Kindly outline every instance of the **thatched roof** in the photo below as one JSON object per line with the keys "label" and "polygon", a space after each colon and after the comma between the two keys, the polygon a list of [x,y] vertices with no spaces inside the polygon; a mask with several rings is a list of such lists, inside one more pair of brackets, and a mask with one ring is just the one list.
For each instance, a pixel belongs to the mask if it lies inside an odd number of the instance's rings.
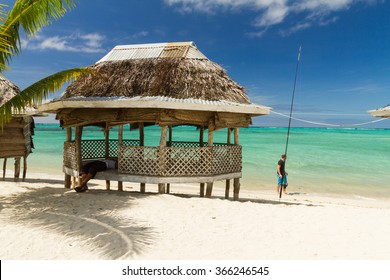
{"label": "thatched roof", "polygon": [[229,77],[224,69],[217,64],[209,60],[198,50],[193,42],[150,44],[117,46],[104,57],[91,67],[95,70],[95,74],[87,74],[80,77],[69,86],[60,98],[42,106],[41,110],[48,112],[55,112],[68,108],[147,108],[178,109],[228,112],[232,110],[237,113],[244,113],[254,115],[261,115],[268,114],[271,108],[251,103],[243,87],[238,84]]}
{"label": "thatched roof", "polygon": [[388,105],[382,108],[376,109],[377,110],[372,110],[368,111],[371,115],[375,117],[390,118],[390,104],[388,104]]}
{"label": "thatched roof", "polygon": [[8,101],[16,95],[20,93],[20,91],[19,87],[14,84],[10,81],[1,75],[0,76],[0,105],[1,107],[4,103]]}
{"label": "thatched roof", "polygon": [[[20,91],[19,87],[1,75],[0,76],[0,106],[1,106],[8,101],[18,94],[20,93]],[[44,114],[38,111],[36,107],[29,106],[25,106],[22,110],[13,110],[13,116],[22,116],[26,115],[35,116],[45,116],[48,114]]]}
{"label": "thatched roof", "polygon": [[84,75],[70,85],[66,90],[61,100],[74,97],[127,97],[131,98],[136,97],[167,97],[179,99],[198,99],[212,101],[224,100],[244,104],[251,103],[245,93],[245,89],[229,78],[224,70],[216,64],[208,60],[176,58],[147,58],[145,59],[140,59],[117,61],[107,61],[96,64],[92,68],[96,70],[94,74]]}

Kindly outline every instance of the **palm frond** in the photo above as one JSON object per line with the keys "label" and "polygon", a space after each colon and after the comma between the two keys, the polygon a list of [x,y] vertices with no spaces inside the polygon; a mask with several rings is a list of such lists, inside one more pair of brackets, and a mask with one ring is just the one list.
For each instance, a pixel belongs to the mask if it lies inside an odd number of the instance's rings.
{"label": "palm frond", "polygon": [[28,37],[35,35],[41,28],[50,24],[54,18],[55,20],[63,16],[67,11],[75,6],[74,0],[16,0],[16,1],[13,7],[8,13],[4,19],[2,24],[0,27],[0,65],[1,69],[10,62],[13,55],[20,53],[20,28],[21,26]]}
{"label": "palm frond", "polygon": [[3,104],[0,108],[0,128],[12,118],[12,114],[18,114],[23,112],[26,107],[32,107],[37,106],[41,104],[43,100],[47,98],[49,93],[53,93],[61,89],[65,82],[69,82],[74,79],[77,79],[80,75],[88,73],[92,73],[92,70],[87,68],[73,68],[56,73],[45,78],[37,82],[26,88],[9,100]]}

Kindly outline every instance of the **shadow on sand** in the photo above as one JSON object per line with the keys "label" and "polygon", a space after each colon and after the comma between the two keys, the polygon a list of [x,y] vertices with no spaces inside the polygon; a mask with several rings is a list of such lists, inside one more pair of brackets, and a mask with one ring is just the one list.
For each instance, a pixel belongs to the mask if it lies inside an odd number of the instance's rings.
{"label": "shadow on sand", "polygon": [[[155,241],[155,234],[152,227],[146,225],[141,221],[117,215],[114,212],[133,207],[135,200],[141,199],[145,196],[122,192],[98,190],[94,190],[87,193],[79,194],[72,190],[48,187],[43,187],[39,189],[29,187],[27,192],[17,193],[8,198],[0,197],[1,212],[7,207],[9,221],[16,224],[26,223],[37,228],[44,228],[69,237],[95,250],[105,259],[130,259],[142,252]],[[100,199],[95,196],[105,196]],[[45,184],[50,182],[45,179]]]}

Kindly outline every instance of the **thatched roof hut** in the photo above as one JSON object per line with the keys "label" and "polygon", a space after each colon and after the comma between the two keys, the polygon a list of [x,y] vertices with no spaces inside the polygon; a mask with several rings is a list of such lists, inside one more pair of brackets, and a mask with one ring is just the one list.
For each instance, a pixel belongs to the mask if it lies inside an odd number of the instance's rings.
{"label": "thatched roof hut", "polygon": [[386,106],[385,107],[374,110],[370,110],[369,113],[374,117],[390,118],[390,104]]}
{"label": "thatched roof hut", "polygon": [[[76,126],[75,142],[81,141],[81,128],[86,125],[97,125],[105,128],[106,132],[112,126],[127,124],[141,128],[138,146],[143,146],[143,126],[152,124],[161,126],[161,136],[159,150],[150,153],[158,153],[169,150],[165,155],[171,157],[174,147],[167,147],[166,138],[167,127],[171,130],[173,126],[184,125],[194,125],[200,127],[200,139],[192,154],[198,154],[195,160],[182,159],[180,164],[188,166],[199,166],[200,157],[198,150],[205,149],[203,141],[203,130],[208,129],[209,133],[207,148],[211,151],[213,144],[213,131],[228,127],[229,139],[231,130],[235,130],[235,145],[231,145],[221,153],[221,161],[226,161],[227,150],[236,148],[237,156],[231,157],[236,166],[230,170],[223,169],[216,171],[217,161],[205,163],[215,171],[199,171],[190,170],[179,172],[161,171],[161,167],[166,165],[161,154],[154,159],[159,164],[144,168],[148,163],[144,162],[145,148],[136,153],[138,162],[119,159],[119,175],[126,173],[127,179],[144,183],[158,183],[160,192],[162,191],[161,184],[172,182],[212,182],[218,179],[238,179],[241,175],[241,147],[238,142],[238,128],[250,126],[252,117],[269,114],[271,108],[251,103],[244,88],[230,78],[222,67],[211,61],[199,51],[193,42],[167,43],[117,46],[94,65],[90,67],[93,71],[80,77],[69,86],[60,98],[41,106],[40,110],[56,114],[56,118],[60,120],[61,126],[68,129]],[[82,156],[78,156],[78,170],[81,164]],[[75,164],[67,174],[74,174]],[[82,154],[80,142],[78,150],[77,154]],[[118,150],[118,158],[121,157],[119,143]],[[130,169],[135,166],[140,166],[138,170]],[[180,153],[186,153],[181,146]],[[72,142],[70,135],[67,142]],[[107,150],[106,157],[111,153]],[[170,158],[170,164],[175,164]],[[180,169],[176,165],[175,170]],[[156,174],[155,169],[160,170]],[[131,152],[126,150],[127,155]]]}
{"label": "thatched roof hut", "polygon": [[[14,176],[15,180],[18,180],[20,172],[20,161],[22,156],[24,160],[23,179],[25,179],[27,170],[27,156],[31,153],[33,146],[32,136],[34,133],[34,121],[32,115],[34,113],[32,109],[29,108],[22,112],[15,112],[10,121],[6,123],[0,133],[0,158],[3,158],[3,181],[5,178],[6,166],[7,162],[7,158],[15,158],[15,169]],[[0,106],[1,106],[20,92],[19,88],[14,84],[4,77],[0,75]]]}
{"label": "thatched roof hut", "polygon": [[[91,67],[95,71],[79,78],[68,87],[63,95],[58,99],[41,107],[43,111],[56,113],[63,127],[78,125],[87,125],[100,122],[105,124],[108,120],[113,125],[122,123],[140,122],[139,114],[134,115],[135,110],[141,110],[153,114],[148,116],[142,121],[162,124],[161,115],[164,109],[186,111],[188,119],[166,121],[166,124],[190,124],[193,120],[193,111],[219,113],[222,117],[225,112],[240,114],[241,128],[250,125],[250,117],[269,114],[269,107],[252,104],[248,98],[244,88],[232,80],[220,66],[206,58],[196,47],[192,42],[177,43],[117,46],[104,57]],[[104,109],[105,114],[99,119],[85,117],[81,108],[87,108]],[[193,124],[208,126],[208,117]],[[120,117],[118,117],[118,109],[123,109]],[[106,116],[112,107],[112,116]],[[71,113],[77,108],[77,116]],[[99,113],[103,110],[95,110]]]}

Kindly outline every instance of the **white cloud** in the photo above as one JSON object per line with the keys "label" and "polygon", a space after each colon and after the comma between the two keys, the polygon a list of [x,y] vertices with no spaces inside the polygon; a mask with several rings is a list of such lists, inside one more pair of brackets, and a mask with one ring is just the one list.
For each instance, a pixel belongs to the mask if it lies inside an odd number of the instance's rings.
{"label": "white cloud", "polygon": [[47,37],[40,34],[28,40],[22,40],[22,48],[26,49],[35,50],[54,50],[64,52],[70,52],[93,53],[100,53],[105,51],[102,47],[102,42],[105,37],[97,33],[82,34],[76,33],[69,36],[55,36]]}
{"label": "white cloud", "polygon": [[[163,0],[168,5],[177,7],[182,12],[188,13],[191,12],[200,12],[212,14],[222,11],[237,10],[242,10],[247,9],[258,12],[258,16],[254,19],[253,24],[256,28],[262,29],[261,31],[249,33],[253,36],[262,36],[269,27],[284,23],[291,26],[281,33],[285,35],[307,28],[314,25],[319,25],[321,26],[333,23],[339,18],[330,14],[340,11],[346,10],[353,5],[360,3],[372,4],[378,2],[383,2],[380,0]],[[289,22],[288,17],[295,14],[304,19],[299,22]]]}
{"label": "white cloud", "polygon": [[147,31],[143,31],[145,30],[138,32],[132,35],[133,38],[138,38],[145,37],[149,35],[149,32]]}

